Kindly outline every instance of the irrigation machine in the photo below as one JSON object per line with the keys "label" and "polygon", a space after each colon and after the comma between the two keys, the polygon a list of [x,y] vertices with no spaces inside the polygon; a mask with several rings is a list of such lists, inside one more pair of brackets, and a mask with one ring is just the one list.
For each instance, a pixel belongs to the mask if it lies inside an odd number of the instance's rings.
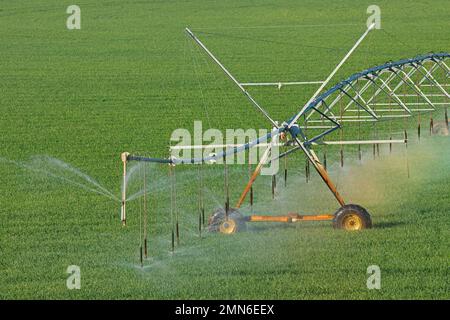
{"label": "irrigation machine", "polygon": [[[444,111],[444,121],[439,124],[444,132],[448,135],[448,122],[447,107],[449,103],[448,82],[450,70],[446,62],[450,57],[449,53],[431,53],[397,61],[393,61],[356,73],[332,86],[328,86],[333,77],[366,37],[375,28],[373,23],[365,31],[325,80],[312,82],[281,82],[243,83],[237,80],[219,60],[189,28],[185,29],[186,34],[225,74],[236,86],[259,112],[266,118],[272,130],[267,134],[247,143],[215,145],[214,149],[222,151],[205,156],[190,158],[155,158],[132,154],[125,152],[121,154],[123,169],[123,180],[121,214],[121,221],[125,226],[127,217],[126,206],[127,192],[126,188],[127,164],[132,161],[137,161],[167,164],[171,173],[179,165],[204,164],[255,148],[262,148],[261,155],[235,205],[231,206],[226,176],[226,198],[224,207],[216,209],[208,219],[208,230],[229,234],[245,229],[247,222],[281,222],[290,223],[304,221],[330,221],[336,229],[359,230],[372,227],[371,216],[364,207],[346,202],[341,195],[327,172],[327,162],[326,153],[321,161],[314,150],[316,146],[334,145],[341,149],[341,162],[343,162],[342,145],[352,145],[358,149],[361,157],[361,145],[371,145],[375,155],[380,145],[408,144],[408,135],[406,129],[401,130],[401,138],[375,139],[331,140],[327,139],[328,135],[349,125],[373,124],[383,120],[398,120],[416,116],[428,119],[431,133],[438,124],[433,119],[432,113],[439,109]],[[252,187],[263,166],[269,162],[283,158],[296,151],[303,152],[307,160],[306,174],[309,175],[310,165],[314,168],[338,203],[339,208],[335,213],[319,214],[307,214],[289,213],[285,215],[243,215],[239,210],[248,197],[253,205]],[[275,121],[247,90],[250,86],[271,86],[280,88],[288,85],[318,85],[319,87],[308,101],[298,108],[298,112],[283,122]],[[189,150],[210,148],[212,145],[192,145],[190,146],[172,146],[171,151],[180,148]],[[284,146],[283,152],[273,158],[271,150],[279,146]],[[172,234],[172,247],[174,238],[178,236],[178,222]],[[205,210],[202,202],[199,211],[205,222]],[[417,132],[420,138],[422,121],[418,121]],[[147,240],[145,235],[145,255],[147,251]],[[272,191],[276,181],[272,178]],[[285,168],[284,180],[288,174]]]}

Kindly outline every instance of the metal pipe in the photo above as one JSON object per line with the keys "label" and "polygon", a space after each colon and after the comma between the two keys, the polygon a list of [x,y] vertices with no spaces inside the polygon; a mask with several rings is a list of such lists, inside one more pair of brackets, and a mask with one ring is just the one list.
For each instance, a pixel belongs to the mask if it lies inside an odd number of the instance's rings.
{"label": "metal pipe", "polygon": [[[365,111],[371,115],[371,117],[375,119],[376,120],[378,120],[378,118],[376,114],[372,111],[371,111],[367,110],[364,106],[355,99],[347,92],[345,90],[341,89],[341,93],[342,92],[349,98],[359,106]],[[348,116],[342,116],[342,114],[339,118],[341,119],[346,117]],[[371,110],[370,107],[368,108]],[[365,102],[364,99],[363,102]]]}
{"label": "metal pipe", "polygon": [[427,72],[428,72],[427,69],[424,68],[422,64],[418,64],[418,66],[414,66],[416,69],[434,85],[448,98],[450,98],[450,94],[446,92],[446,91],[441,85],[431,74],[432,73],[426,74],[424,74],[420,69],[419,71],[419,66]]}
{"label": "metal pipe", "polygon": [[296,213],[289,213],[288,215],[282,216],[259,215],[252,215],[247,218],[249,222],[276,222],[289,223],[301,221],[329,221],[334,219],[334,215],[325,214],[317,215],[300,215]]}
{"label": "metal pipe", "polygon": [[128,152],[124,152],[121,154],[121,158],[123,165],[123,185],[122,190],[121,211],[121,221],[123,226],[127,225],[126,224],[126,185],[127,181],[126,177],[127,173],[127,162],[129,154]]}
{"label": "metal pipe", "polygon": [[[396,103],[401,107],[409,114],[411,114],[411,112],[408,108],[403,102],[395,93],[383,79],[379,78],[379,79],[384,85],[387,90],[387,92],[383,87],[382,91],[386,93],[388,97],[393,97]],[[374,83],[376,82],[372,80],[373,83],[380,88],[378,84]]]}
{"label": "metal pipe", "polygon": [[344,200],[337,190],[336,186],[334,184],[326,171],[320,161],[312,150],[307,147],[296,137],[294,139],[299,146],[311,162],[318,173],[327,186],[341,206],[346,205]]}
{"label": "metal pipe", "polygon": [[[403,82],[406,84],[412,89],[433,108],[435,108],[434,104],[429,100],[429,99],[407,74],[400,68],[397,68],[397,70],[399,70],[409,82]],[[399,79],[403,79],[396,73],[398,72],[392,71],[396,74],[396,76],[401,78]]]}
{"label": "metal pipe", "polygon": [[295,82],[270,82],[250,83],[240,83],[240,85],[244,87],[247,86],[276,86],[279,88],[283,87],[281,86],[296,85],[308,85],[321,84],[324,82],[322,81],[299,81]]}
{"label": "metal pipe", "polygon": [[[395,74],[394,73],[388,70],[383,70],[382,72],[378,73],[376,77],[374,75],[373,78],[380,77],[383,72],[391,72],[391,73],[388,77],[384,82],[387,84],[391,83],[395,76]],[[371,100],[372,101],[382,92],[382,88],[384,88],[384,87],[383,83],[380,90],[380,87],[378,87],[374,94],[367,100],[368,105],[369,104],[374,105],[376,104],[371,104]],[[394,88],[393,90],[394,92],[399,89],[402,85],[404,81],[403,82],[403,78]],[[416,71],[413,67],[408,73],[409,76],[412,76]],[[372,79],[369,76],[368,80]]]}
{"label": "metal pipe", "polygon": [[144,170],[143,179],[144,179],[143,183],[144,187],[143,202],[144,202],[143,206],[144,214],[143,224],[144,232],[143,230],[144,242],[144,257],[147,258],[148,256],[147,237],[148,216],[147,207],[147,195],[146,176],[146,168],[144,165]]}
{"label": "metal pipe", "polygon": [[[362,93],[355,88],[353,84],[349,83],[350,87],[353,89],[356,94],[356,97],[360,99],[364,104],[366,108],[363,107],[363,109],[376,119],[377,117],[377,116],[374,112],[370,107],[370,106],[362,96]],[[352,101],[356,101],[354,97],[350,97]],[[371,82],[367,82],[368,85]],[[345,112],[347,107],[345,108],[344,109]],[[356,104],[360,105],[359,103]],[[365,109],[367,108],[368,110]]]}
{"label": "metal pipe", "polygon": [[205,51],[208,55],[222,70],[239,88],[244,94],[253,104],[274,126],[278,128],[277,124],[269,115],[254,99],[236,79],[223,65],[208,49],[192,32],[189,28],[185,28],[185,30],[192,39]]}
{"label": "metal pipe", "polygon": [[314,94],[310,99],[304,106],[300,111],[291,121],[288,125],[289,129],[303,114],[306,110],[308,108],[309,104],[313,102],[320,93],[326,86],[337,72],[350,56],[356,49],[371,30],[375,27],[375,23],[372,23],[358,40],[355,44],[346,55],[335,68]]}
{"label": "metal pipe", "polygon": [[[333,145],[350,144],[354,145],[359,144],[364,144],[389,143],[390,140],[350,140],[334,141],[328,140],[326,141],[320,141],[310,143],[315,146],[320,145]],[[177,146],[181,149],[185,149],[189,150],[190,149],[209,148],[209,145],[198,145],[194,146]],[[283,143],[276,143],[271,145],[274,147],[287,146],[287,144]],[[217,145],[217,147],[231,148],[236,145]],[[267,147],[272,144],[260,144],[261,147]],[[391,140],[394,141],[403,142],[403,140]],[[296,149],[299,149],[298,145],[293,147]]]}

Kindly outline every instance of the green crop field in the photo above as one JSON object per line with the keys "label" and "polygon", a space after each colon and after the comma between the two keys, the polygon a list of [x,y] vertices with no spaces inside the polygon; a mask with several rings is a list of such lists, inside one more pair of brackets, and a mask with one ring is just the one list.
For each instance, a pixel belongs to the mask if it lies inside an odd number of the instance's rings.
{"label": "green crop field", "polygon": [[[391,155],[385,145],[374,160],[371,147],[364,147],[362,162],[353,147],[346,149],[344,168],[339,168],[339,149],[329,148],[329,171],[347,202],[365,206],[371,212],[374,228],[357,232],[334,230],[328,222],[307,222],[295,224],[249,224],[247,231],[229,236],[204,231],[198,235],[198,167],[176,167],[177,208],[180,222],[180,241],[171,253],[170,184],[167,165],[133,166],[135,173],[129,187],[128,226],[120,224],[121,151],[167,158],[171,134],[177,127],[192,130],[195,119],[203,121],[203,128],[270,128],[268,123],[186,35],[183,28],[189,26],[240,81],[323,81],[366,29],[367,8],[373,1],[252,0],[86,1],[29,0],[25,1],[0,1],[0,299],[429,299],[449,299],[450,209],[450,137],[429,135],[425,128],[420,143],[415,135],[416,118],[406,124],[412,138],[407,150],[404,145],[395,145]],[[422,1],[391,0],[375,2],[381,9],[381,30],[374,30],[331,81],[330,86],[353,73],[383,63],[430,52],[449,52],[450,2],[442,0]],[[272,201],[269,176],[256,180],[254,212],[265,214],[284,214],[290,211],[306,213],[333,213],[339,206],[315,172],[306,184],[303,155],[290,156],[287,189],[279,173],[276,195]],[[276,120],[285,121],[317,90],[315,86],[291,87],[251,89],[252,93]],[[204,168],[204,195],[207,214],[225,202],[223,165]],[[148,173],[149,255],[142,267],[139,261],[142,171]],[[248,166],[229,166],[232,204],[237,200],[248,176]],[[74,3],[81,8],[81,30],[68,30],[66,8]],[[66,285],[68,265],[81,267],[81,290],[69,290]],[[374,264],[381,268],[381,289],[367,289],[367,268]],[[403,124],[394,123],[396,134],[403,132]],[[433,116],[440,121],[444,118],[442,109]],[[246,202],[242,213],[251,212]],[[361,131],[370,136],[370,126]],[[356,131],[345,131],[348,139]]]}

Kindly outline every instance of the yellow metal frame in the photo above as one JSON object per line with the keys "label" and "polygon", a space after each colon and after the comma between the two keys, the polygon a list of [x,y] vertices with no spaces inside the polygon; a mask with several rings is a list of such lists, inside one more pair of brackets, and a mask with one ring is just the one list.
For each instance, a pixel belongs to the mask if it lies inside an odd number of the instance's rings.
{"label": "yellow metal frame", "polygon": [[251,222],[284,222],[288,223],[302,221],[330,221],[334,219],[334,215],[325,214],[315,215],[301,215],[294,213],[289,213],[291,214],[280,216],[274,216],[254,215],[250,215],[248,221]]}
{"label": "yellow metal frame", "polygon": [[[249,222],[283,222],[312,221],[328,221],[333,220],[334,216],[329,214],[309,215],[300,215],[295,213],[282,216],[273,216],[251,215],[248,219]],[[336,187],[332,181],[326,170],[314,152],[310,149],[306,147],[295,137],[296,142],[301,148],[320,176],[341,206],[345,206],[345,201],[339,193]],[[252,174],[234,208],[240,208],[257,177],[261,171],[263,164],[262,160],[257,166]]]}

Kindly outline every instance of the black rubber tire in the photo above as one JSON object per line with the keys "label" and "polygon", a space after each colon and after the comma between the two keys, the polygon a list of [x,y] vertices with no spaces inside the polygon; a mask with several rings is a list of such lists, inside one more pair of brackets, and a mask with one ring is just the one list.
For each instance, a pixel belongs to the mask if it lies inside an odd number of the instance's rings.
{"label": "black rubber tire", "polygon": [[[219,232],[220,225],[225,221],[226,217],[224,208],[216,208],[208,220],[208,232]],[[230,208],[228,214],[228,219],[233,220],[236,224],[236,232],[244,231],[247,229],[246,222],[244,217],[238,210],[234,208]]]}
{"label": "black rubber tire", "polygon": [[344,225],[344,221],[347,216],[352,215],[357,215],[360,219],[362,224],[360,229],[368,229],[372,228],[372,221],[370,215],[366,209],[358,205],[353,204],[349,204],[342,207],[335,213],[333,221],[333,227],[336,229],[346,229]]}

